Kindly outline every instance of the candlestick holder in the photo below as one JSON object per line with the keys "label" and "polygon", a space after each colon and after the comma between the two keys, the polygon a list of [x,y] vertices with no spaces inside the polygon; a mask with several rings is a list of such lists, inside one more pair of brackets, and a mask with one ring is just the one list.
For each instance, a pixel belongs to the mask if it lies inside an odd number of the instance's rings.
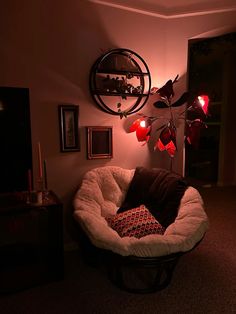
{"label": "candlestick holder", "polygon": [[44,186],[43,181],[43,177],[39,177],[37,181],[37,185],[36,198],[36,203],[38,204],[42,204],[43,200],[43,188]]}
{"label": "candlestick holder", "polygon": [[43,177],[39,177],[41,178],[38,178],[37,183],[37,190],[39,191],[43,191],[44,190],[44,186]]}

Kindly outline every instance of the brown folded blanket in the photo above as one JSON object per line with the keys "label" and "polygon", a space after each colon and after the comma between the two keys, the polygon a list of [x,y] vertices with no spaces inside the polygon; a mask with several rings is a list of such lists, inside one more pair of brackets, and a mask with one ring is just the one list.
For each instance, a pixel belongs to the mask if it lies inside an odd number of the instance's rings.
{"label": "brown folded blanket", "polygon": [[137,167],[131,181],[124,201],[118,210],[117,213],[123,212],[129,209],[137,207],[144,204],[163,227],[168,227],[175,219],[178,213],[178,208],[182,197],[188,185],[182,176],[164,169],[159,168],[147,169],[143,167]]}

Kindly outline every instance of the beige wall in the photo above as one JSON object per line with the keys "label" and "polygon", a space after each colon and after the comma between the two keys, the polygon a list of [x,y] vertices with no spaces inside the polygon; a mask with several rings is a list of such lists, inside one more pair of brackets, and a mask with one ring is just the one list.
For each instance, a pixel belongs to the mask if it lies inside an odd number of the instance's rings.
{"label": "beige wall", "polygon": [[[1,70],[0,81],[1,86],[29,87],[30,91],[31,120],[34,167],[35,173],[37,168],[37,157],[36,153],[37,141],[41,142],[43,158],[47,160],[49,188],[55,191],[65,204],[66,217],[70,217],[71,204],[72,198],[81,180],[81,176],[88,170],[94,167],[106,165],[117,165],[127,168],[133,168],[139,165],[161,167],[169,167],[169,159],[166,153],[155,152],[148,146],[142,146],[136,141],[135,134],[126,134],[129,123],[136,117],[131,116],[127,119],[120,120],[119,117],[106,114],[99,110],[93,102],[89,93],[88,81],[90,68],[95,60],[104,52],[113,48],[127,48],[139,53],[147,63],[151,73],[153,86],[162,86],[169,78],[173,79],[178,73],[182,76],[176,87],[176,97],[184,91],[186,84],[187,54],[188,39],[219,28],[236,24],[236,12],[175,19],[163,19],[142,14],[126,11],[81,0],[60,1],[26,1],[9,0],[5,2],[0,11],[0,66]],[[80,129],[81,151],[73,153],[60,153],[57,105],[65,103],[79,104],[80,108]],[[114,135],[113,139],[114,149],[114,158],[110,160],[86,160],[85,128],[89,125],[113,125]],[[181,174],[183,169],[182,137],[178,137],[179,150],[174,162],[174,169]],[[152,95],[142,112],[148,113],[156,113],[151,104],[156,100]],[[183,128],[180,123],[179,134],[183,135]]]}

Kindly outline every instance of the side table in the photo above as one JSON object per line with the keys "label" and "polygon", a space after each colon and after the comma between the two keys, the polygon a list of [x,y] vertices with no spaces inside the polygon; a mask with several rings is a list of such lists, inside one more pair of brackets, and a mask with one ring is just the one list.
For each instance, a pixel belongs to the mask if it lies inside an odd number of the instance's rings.
{"label": "side table", "polygon": [[28,203],[27,192],[18,192],[14,193],[0,194],[0,289],[0,293],[9,293],[14,292],[55,280],[63,279],[64,266],[63,229],[63,205],[54,192],[47,191],[43,193],[43,199],[41,204]]}

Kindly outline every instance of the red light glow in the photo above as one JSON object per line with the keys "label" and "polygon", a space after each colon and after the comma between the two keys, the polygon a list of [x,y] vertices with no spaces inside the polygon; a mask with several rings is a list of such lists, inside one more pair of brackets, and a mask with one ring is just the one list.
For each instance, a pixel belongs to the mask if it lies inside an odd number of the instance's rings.
{"label": "red light glow", "polygon": [[202,109],[207,116],[208,111],[209,97],[206,95],[201,95],[197,97],[198,101],[202,108]]}
{"label": "red light glow", "polygon": [[144,127],[146,127],[146,123],[143,119],[141,122],[140,120],[140,127],[146,128]]}
{"label": "red light glow", "polygon": [[148,142],[148,141],[150,137],[151,126],[149,125],[150,126],[145,125],[147,124],[145,120],[141,118],[134,121],[130,128],[130,132],[136,132],[136,136],[138,141],[141,142]]}

